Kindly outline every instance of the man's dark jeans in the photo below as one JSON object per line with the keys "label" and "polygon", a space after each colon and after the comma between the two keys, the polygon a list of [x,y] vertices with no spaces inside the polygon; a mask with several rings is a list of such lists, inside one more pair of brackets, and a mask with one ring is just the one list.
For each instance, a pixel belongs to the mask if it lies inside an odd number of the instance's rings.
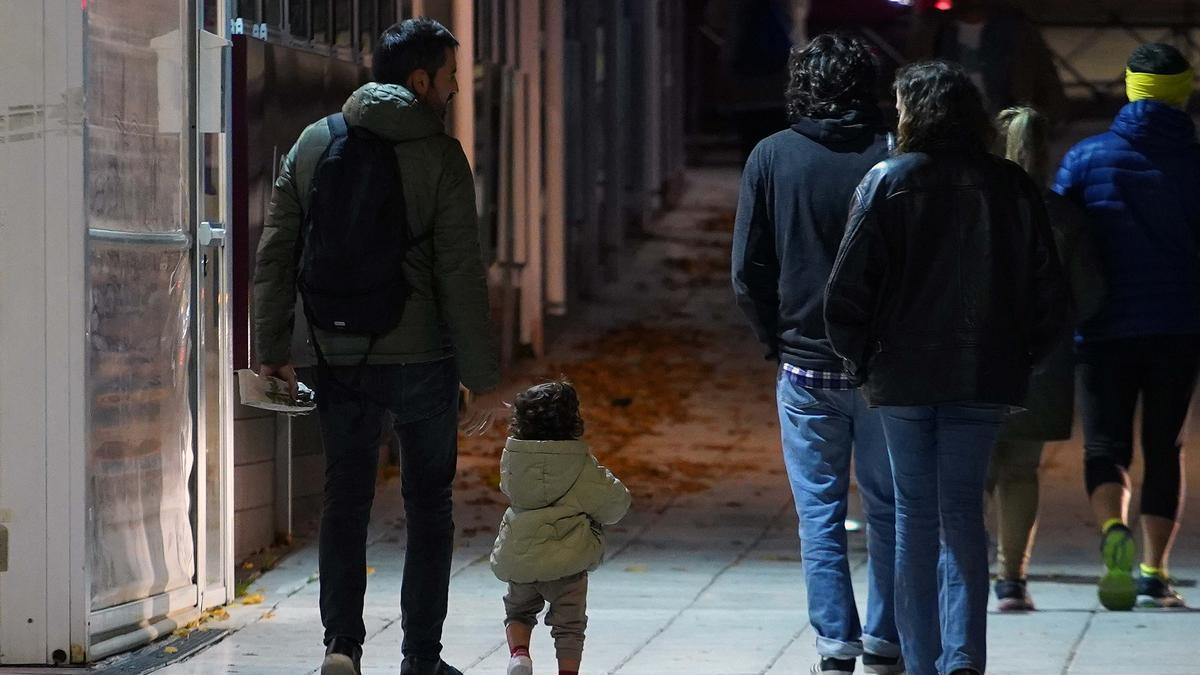
{"label": "man's dark jeans", "polygon": [[355,367],[333,367],[317,374],[317,401],[326,459],[324,502],[320,533],[320,606],[326,644],[339,635],[361,643],[366,639],[363,613],[367,574],[365,546],[376,482],[381,422],[385,408],[393,413],[402,449],[402,486],[407,522],[407,542],[401,599],[404,656],[436,661],[441,651],[440,639],[445,618],[453,543],[452,492],[457,456],[458,375],[454,359],[420,364]]}

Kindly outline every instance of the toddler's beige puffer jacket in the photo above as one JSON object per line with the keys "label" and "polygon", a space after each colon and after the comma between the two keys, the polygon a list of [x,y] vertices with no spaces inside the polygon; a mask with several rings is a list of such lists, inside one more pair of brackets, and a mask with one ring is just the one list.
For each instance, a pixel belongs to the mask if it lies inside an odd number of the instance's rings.
{"label": "toddler's beige puffer jacket", "polygon": [[511,506],[504,514],[491,556],[492,570],[501,581],[521,583],[551,581],[596,568],[602,560],[604,549],[603,526],[615,524],[626,514],[632,501],[628,490],[609,470],[598,464],[583,441],[528,441],[509,438],[501,459],[501,489],[510,498]]}

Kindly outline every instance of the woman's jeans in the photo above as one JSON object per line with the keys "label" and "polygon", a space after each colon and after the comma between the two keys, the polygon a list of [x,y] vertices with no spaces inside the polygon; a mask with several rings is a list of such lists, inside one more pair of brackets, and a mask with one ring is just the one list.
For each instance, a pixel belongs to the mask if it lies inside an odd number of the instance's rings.
{"label": "woman's jeans", "polygon": [[986,662],[986,616],[989,593],[988,549],[983,514],[983,496],[990,455],[1005,413],[1003,407],[980,404],[951,404],[926,406],[890,406],[880,408],[895,481],[896,513],[896,619],[908,674],[930,675],[968,668],[984,673]]}
{"label": "woman's jeans", "polygon": [[[877,412],[869,408],[859,390],[829,390],[799,386],[781,368],[777,380],[777,397],[784,457],[800,523],[801,550],[807,587],[810,621],[817,636],[817,651],[822,657],[848,659],[866,652],[890,658],[901,655],[894,613],[894,574],[895,550],[893,485],[885,441]],[[845,531],[852,451],[858,484],[866,513],[868,546],[866,626],[863,630],[853,592]]]}

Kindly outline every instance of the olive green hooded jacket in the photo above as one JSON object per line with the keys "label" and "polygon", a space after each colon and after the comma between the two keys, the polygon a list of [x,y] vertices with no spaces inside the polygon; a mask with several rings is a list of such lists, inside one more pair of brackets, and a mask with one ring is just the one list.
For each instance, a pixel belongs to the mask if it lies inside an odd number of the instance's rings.
{"label": "olive green hooded jacket", "polygon": [[[411,234],[416,243],[402,262],[412,290],[399,326],[377,340],[368,357],[371,364],[422,363],[455,356],[461,381],[469,390],[489,390],[499,383],[499,361],[491,319],[479,238],[473,175],[460,144],[445,133],[443,120],[404,87],[370,82],[353,93],[342,109],[348,125],[362,127],[395,143]],[[259,246],[254,288],[255,347],[260,363],[275,365],[290,363],[296,299],[296,276],[303,215],[308,206],[314,169],[331,138],[325,119],[308,126],[282,163]],[[368,349],[368,337],[336,335],[317,330],[316,338],[329,363],[336,365],[355,365]]]}
{"label": "olive green hooded jacket", "polygon": [[505,582],[530,583],[556,580],[596,568],[602,560],[605,546],[603,526],[617,523],[629,509],[632,498],[623,484],[591,455],[587,445],[580,441],[532,441],[509,438],[501,459],[501,490],[510,497],[511,505],[504,514],[491,556],[491,566],[497,577]]}

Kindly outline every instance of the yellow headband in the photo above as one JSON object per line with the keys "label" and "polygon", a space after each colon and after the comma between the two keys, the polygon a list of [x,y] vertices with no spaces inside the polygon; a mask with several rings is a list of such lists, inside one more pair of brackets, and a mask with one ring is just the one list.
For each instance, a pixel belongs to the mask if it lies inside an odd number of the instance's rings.
{"label": "yellow headband", "polygon": [[1180,107],[1185,107],[1193,89],[1194,71],[1190,69],[1177,74],[1167,75],[1131,72],[1127,67],[1126,74],[1126,86],[1127,96],[1130,102],[1145,99],[1152,99]]}

